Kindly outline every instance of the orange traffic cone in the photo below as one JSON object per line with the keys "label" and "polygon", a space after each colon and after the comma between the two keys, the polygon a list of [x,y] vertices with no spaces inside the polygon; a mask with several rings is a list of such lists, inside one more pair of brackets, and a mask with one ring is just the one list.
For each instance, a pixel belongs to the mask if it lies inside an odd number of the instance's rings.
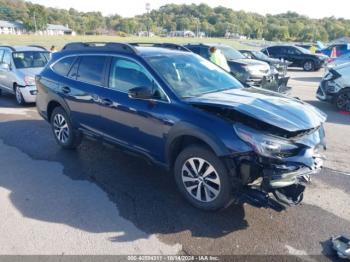
{"label": "orange traffic cone", "polygon": [[337,58],[337,52],[336,47],[333,47],[332,50],[330,58]]}

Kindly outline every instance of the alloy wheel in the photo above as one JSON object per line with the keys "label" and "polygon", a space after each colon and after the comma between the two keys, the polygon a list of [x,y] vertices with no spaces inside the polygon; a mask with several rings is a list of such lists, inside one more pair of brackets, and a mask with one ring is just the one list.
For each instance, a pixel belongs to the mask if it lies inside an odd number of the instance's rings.
{"label": "alloy wheel", "polygon": [[68,124],[64,116],[60,114],[56,114],[54,117],[53,126],[54,132],[58,141],[64,144],[69,140],[70,133]]}
{"label": "alloy wheel", "polygon": [[311,71],[313,67],[312,62],[308,61],[309,62],[305,62],[304,67],[305,70],[307,71]]}
{"label": "alloy wheel", "polygon": [[23,98],[19,87],[17,85],[15,89],[16,101],[17,99],[18,104],[22,104],[23,102]]}
{"label": "alloy wheel", "polygon": [[216,199],[220,192],[221,188],[221,184],[219,176],[217,172],[213,166],[207,161],[201,158],[195,157],[189,159],[183,164],[182,171],[182,181],[188,193],[194,198],[199,201],[204,202],[211,202]]}
{"label": "alloy wheel", "polygon": [[338,109],[348,111],[346,112],[350,112],[350,92],[346,92],[339,94],[339,95],[336,101],[336,105]]}

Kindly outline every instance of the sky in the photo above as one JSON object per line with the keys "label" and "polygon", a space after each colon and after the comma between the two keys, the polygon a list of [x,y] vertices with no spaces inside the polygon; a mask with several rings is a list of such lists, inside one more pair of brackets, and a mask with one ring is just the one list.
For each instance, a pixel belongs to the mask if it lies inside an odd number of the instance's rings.
{"label": "sky", "polygon": [[82,11],[100,11],[105,15],[118,14],[124,17],[131,17],[145,12],[145,6],[148,1],[151,5],[151,9],[156,9],[163,5],[172,3],[177,4],[187,4],[194,3],[196,4],[205,3],[212,7],[219,6],[219,5],[237,10],[241,10],[263,14],[276,14],[288,11],[294,11],[300,14],[306,15],[313,18],[331,17],[329,16],[341,17],[350,19],[350,14],[348,6],[348,1],[342,0],[323,1],[319,0],[296,0],[292,1],[288,0],[186,0],[173,0],[169,1],[163,0],[101,0],[30,0],[31,2],[41,4],[50,7],[57,7],[66,9],[73,8]]}

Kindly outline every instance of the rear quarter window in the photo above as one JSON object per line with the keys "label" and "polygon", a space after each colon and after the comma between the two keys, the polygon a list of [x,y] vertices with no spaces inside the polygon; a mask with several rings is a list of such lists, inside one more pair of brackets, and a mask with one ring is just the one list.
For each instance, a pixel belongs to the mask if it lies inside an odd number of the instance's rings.
{"label": "rear quarter window", "polygon": [[71,56],[73,57],[68,57],[64,58],[59,61],[52,67],[53,71],[54,71],[59,74],[65,76],[67,76],[70,69],[76,58],[76,57]]}

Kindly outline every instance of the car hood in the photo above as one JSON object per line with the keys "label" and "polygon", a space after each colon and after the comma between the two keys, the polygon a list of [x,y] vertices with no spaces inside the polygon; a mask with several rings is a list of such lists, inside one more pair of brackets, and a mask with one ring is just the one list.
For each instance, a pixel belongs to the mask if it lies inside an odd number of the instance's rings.
{"label": "car hood", "polygon": [[216,106],[222,108],[230,108],[248,116],[259,120],[268,124],[285,130],[291,132],[316,128],[326,121],[327,116],[322,112],[314,107],[297,99],[291,98],[259,88],[244,88],[240,89],[234,89],[218,92],[205,94],[199,97],[191,98],[187,99],[188,102],[195,105],[205,105]]}
{"label": "car hood", "polygon": [[246,58],[242,58],[240,59],[230,60],[227,62],[233,62],[238,63],[242,65],[248,65],[246,66],[253,65],[263,65],[268,66],[268,64],[266,62],[253,59]]}
{"label": "car hood", "polygon": [[33,77],[39,74],[43,69],[42,67],[38,68],[29,68],[17,69],[19,73],[20,72],[24,76],[33,76]]}

